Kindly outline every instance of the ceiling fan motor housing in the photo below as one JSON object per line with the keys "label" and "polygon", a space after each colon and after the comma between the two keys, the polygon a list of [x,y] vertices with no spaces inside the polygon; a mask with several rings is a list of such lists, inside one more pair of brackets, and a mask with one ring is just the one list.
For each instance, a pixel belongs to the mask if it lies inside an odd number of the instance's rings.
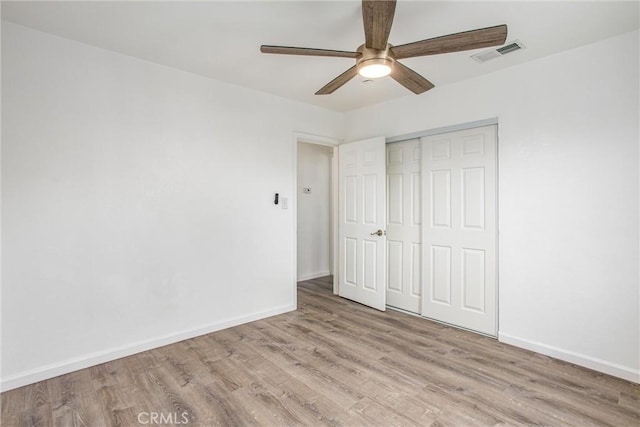
{"label": "ceiling fan motor housing", "polygon": [[387,47],[384,50],[367,48],[364,44],[358,47],[357,52],[361,54],[356,60],[356,65],[359,73],[364,68],[370,65],[387,65],[392,71],[395,60],[390,50],[391,45],[387,43]]}

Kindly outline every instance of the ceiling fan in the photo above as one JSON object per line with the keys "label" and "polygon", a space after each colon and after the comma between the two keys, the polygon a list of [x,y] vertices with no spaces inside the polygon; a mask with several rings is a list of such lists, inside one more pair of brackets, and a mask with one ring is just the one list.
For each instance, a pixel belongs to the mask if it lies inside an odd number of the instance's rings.
{"label": "ceiling fan", "polygon": [[315,95],[324,95],[332,93],[357,75],[370,79],[382,77],[389,75],[403,86],[416,94],[420,94],[434,87],[433,83],[399,62],[399,59],[456,52],[488,47],[504,44],[507,36],[507,25],[500,25],[451,34],[396,46],[389,44],[388,40],[395,12],[396,0],[362,0],[362,9],[365,37],[365,43],[353,51],[344,51],[298,47],[262,45],[260,49],[262,53],[353,58],[357,63],[317,91]]}

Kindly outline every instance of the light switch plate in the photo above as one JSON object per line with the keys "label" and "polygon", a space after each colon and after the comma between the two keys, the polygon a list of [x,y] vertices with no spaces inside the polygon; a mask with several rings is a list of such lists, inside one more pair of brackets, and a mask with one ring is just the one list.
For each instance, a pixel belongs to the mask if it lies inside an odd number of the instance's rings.
{"label": "light switch plate", "polygon": [[280,203],[282,207],[282,209],[288,209],[288,198],[281,197],[280,199]]}

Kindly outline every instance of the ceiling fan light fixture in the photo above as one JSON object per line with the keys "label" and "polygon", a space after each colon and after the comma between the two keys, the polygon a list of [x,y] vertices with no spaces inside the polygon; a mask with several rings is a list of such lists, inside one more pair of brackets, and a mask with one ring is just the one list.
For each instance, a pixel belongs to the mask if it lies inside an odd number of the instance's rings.
{"label": "ceiling fan light fixture", "polygon": [[358,71],[359,75],[365,78],[370,79],[374,79],[383,77],[387,76],[391,73],[392,69],[393,61],[387,58],[370,58],[372,59],[365,60],[358,63]]}

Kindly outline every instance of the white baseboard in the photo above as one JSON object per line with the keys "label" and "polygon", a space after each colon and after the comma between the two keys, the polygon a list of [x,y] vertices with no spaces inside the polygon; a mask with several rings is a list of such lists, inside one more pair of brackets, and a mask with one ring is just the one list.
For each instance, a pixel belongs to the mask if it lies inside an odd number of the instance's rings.
{"label": "white baseboard", "polygon": [[528,340],[502,333],[498,333],[498,338],[500,342],[516,346],[565,361],[630,381],[636,383],[640,383],[640,370],[635,369],[567,350]]}
{"label": "white baseboard", "polygon": [[315,279],[320,277],[324,277],[332,274],[329,270],[325,270],[327,271],[323,271],[314,273],[302,274],[298,276],[297,280],[298,282],[303,281]]}
{"label": "white baseboard", "polygon": [[0,380],[0,391],[3,392],[30,384],[89,367],[159,347],[243,324],[292,311],[296,309],[295,305],[288,305],[225,320],[193,329],[179,332],[135,343],[66,360],[53,364],[37,368],[7,377]]}

